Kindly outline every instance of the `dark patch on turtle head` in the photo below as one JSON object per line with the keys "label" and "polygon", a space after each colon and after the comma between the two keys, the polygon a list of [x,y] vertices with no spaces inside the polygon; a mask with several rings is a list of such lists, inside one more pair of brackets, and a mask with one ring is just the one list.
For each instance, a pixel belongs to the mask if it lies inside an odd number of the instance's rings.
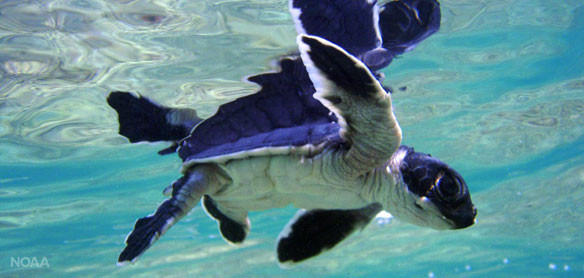
{"label": "dark patch on turtle head", "polygon": [[[474,224],[477,211],[472,202],[471,197],[466,182],[459,173],[440,160],[432,157],[428,154],[420,153],[415,152],[413,148],[401,146],[399,151],[405,151],[406,153],[400,166],[400,170],[403,180],[409,191],[417,196],[421,200],[432,203],[444,217],[451,222],[452,229],[459,229],[468,227]],[[425,209],[423,202],[418,202],[413,205],[419,209]]]}

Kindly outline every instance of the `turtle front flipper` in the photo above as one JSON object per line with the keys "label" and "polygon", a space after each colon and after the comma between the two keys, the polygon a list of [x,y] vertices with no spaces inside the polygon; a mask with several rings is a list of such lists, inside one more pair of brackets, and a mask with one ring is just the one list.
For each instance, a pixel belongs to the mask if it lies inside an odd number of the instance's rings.
{"label": "turtle front flipper", "polygon": [[325,210],[321,209],[309,210],[299,210],[296,214],[289,222],[280,234],[277,241],[277,257],[281,265],[286,266],[308,259],[332,248],[357,230],[363,228],[381,211],[382,207],[380,203],[373,203],[363,208],[350,210]]}
{"label": "turtle front flipper", "polygon": [[320,101],[338,117],[340,127],[340,135],[348,145],[348,150],[340,150],[334,154],[340,156],[334,159],[335,168],[339,169],[339,175],[343,176],[354,177],[360,176],[385,163],[399,146],[401,141],[401,130],[393,114],[391,97],[383,88],[363,63],[339,47],[321,38],[304,35],[300,35],[297,40],[303,61],[316,90],[314,97]]}
{"label": "turtle front flipper", "polygon": [[[118,112],[119,130],[119,134],[128,138],[131,143],[144,141],[151,142],[163,141],[176,142],[186,137],[194,126],[202,120],[197,115],[195,110],[189,109],[179,109],[164,107],[151,100],[140,95],[131,93],[130,92],[111,92],[107,99],[108,104]],[[163,155],[176,151],[176,143],[172,147],[162,150],[159,154]]]}

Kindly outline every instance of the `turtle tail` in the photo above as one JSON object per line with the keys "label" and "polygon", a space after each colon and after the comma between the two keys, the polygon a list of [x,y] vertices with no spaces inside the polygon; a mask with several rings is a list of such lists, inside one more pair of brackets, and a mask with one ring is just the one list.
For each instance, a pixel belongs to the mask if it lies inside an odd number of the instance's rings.
{"label": "turtle tail", "polygon": [[118,265],[124,265],[130,262],[135,262],[141,254],[142,254],[179,219],[184,214],[179,206],[173,205],[173,199],[169,199],[162,203],[154,214],[138,219],[135,224],[133,231],[126,237],[126,246],[119,256],[118,261]]}

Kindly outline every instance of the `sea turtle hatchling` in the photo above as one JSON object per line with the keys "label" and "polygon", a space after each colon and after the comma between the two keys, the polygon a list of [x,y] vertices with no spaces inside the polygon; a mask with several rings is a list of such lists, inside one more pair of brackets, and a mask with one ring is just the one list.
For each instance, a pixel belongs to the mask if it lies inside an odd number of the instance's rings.
{"label": "sea turtle hatchling", "polygon": [[[387,65],[395,55],[411,49],[416,44],[439,28],[439,11],[437,2],[431,0],[391,1],[379,11],[374,1],[362,0],[349,1],[353,5],[337,5],[348,1],[337,0],[321,1],[291,0],[290,9],[300,34],[296,39],[301,55],[282,58],[279,62],[280,71],[253,76],[248,79],[262,86],[259,92],[220,106],[215,116],[201,120],[193,110],[163,107],[145,98],[128,93],[114,92],[108,98],[108,103],[119,113],[120,133],[132,141],[175,141],[174,145],[160,153],[178,152],[183,161],[182,176],[163,191],[171,195],[153,214],[139,219],[126,239],[126,247],[119,256],[118,264],[133,262],[173,225],[188,213],[200,200],[206,212],[218,222],[221,235],[228,243],[242,243],[250,230],[249,212],[292,205],[301,208],[283,229],[277,240],[277,259],[282,264],[293,264],[312,257],[332,248],[355,231],[365,227],[382,209],[406,222],[438,229],[459,229],[473,225],[476,214],[467,186],[461,175],[440,160],[401,145],[402,133],[392,109],[392,98],[379,81],[382,75],[374,71]],[[405,20],[416,21],[410,25],[388,23],[398,17],[386,18],[383,13],[402,13]],[[348,16],[358,28],[337,28]],[[401,30],[388,31],[389,25],[405,27]],[[400,49],[390,49],[399,44],[406,46]],[[407,33],[406,38],[392,40]]]}

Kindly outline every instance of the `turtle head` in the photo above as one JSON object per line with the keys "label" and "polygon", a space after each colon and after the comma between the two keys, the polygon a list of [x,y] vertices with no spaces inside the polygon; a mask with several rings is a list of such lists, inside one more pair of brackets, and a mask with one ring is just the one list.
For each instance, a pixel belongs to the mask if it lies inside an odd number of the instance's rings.
{"label": "turtle head", "polygon": [[407,203],[401,205],[396,217],[420,226],[427,226],[437,229],[460,229],[468,227],[474,224],[477,211],[471,200],[470,194],[465,181],[460,174],[443,162],[427,154],[415,152],[413,148],[401,145],[392,160],[395,170],[399,169],[400,179],[397,184],[401,185],[403,196],[400,201]]}

